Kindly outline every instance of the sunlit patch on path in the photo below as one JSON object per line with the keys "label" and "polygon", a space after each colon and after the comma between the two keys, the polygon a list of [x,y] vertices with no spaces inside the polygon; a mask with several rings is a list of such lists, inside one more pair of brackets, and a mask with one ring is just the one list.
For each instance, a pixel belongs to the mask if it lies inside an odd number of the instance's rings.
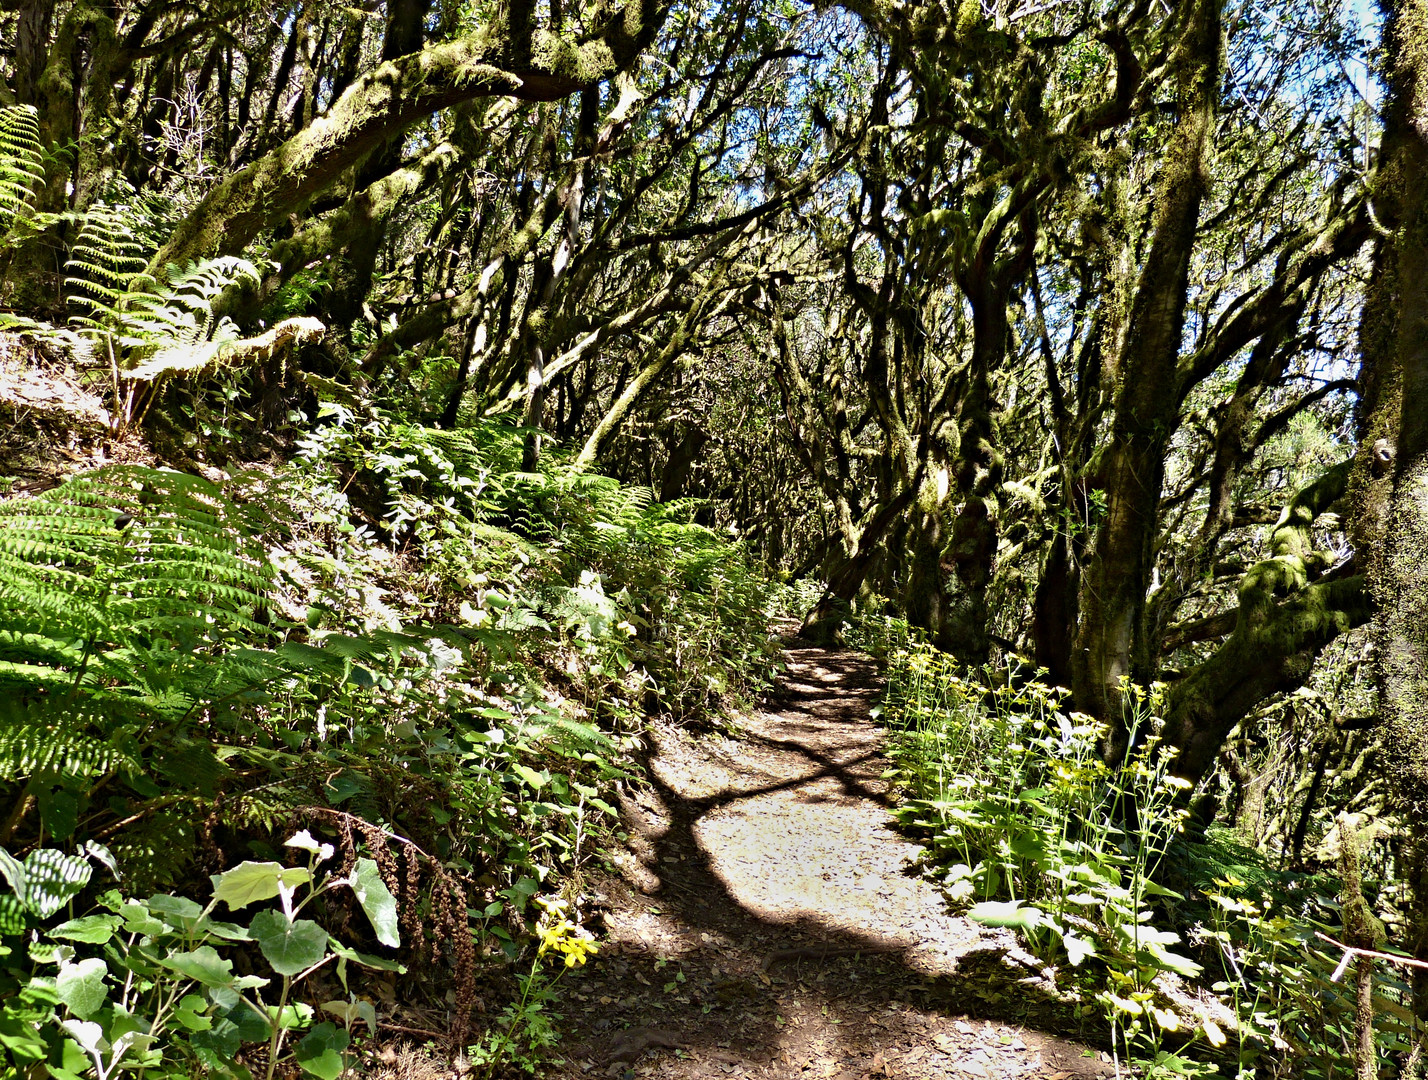
{"label": "sunlit patch on path", "polygon": [[570,979],[561,1004],[568,1037],[561,1076],[880,1078],[1005,1077],[1066,1079],[1110,1074],[1101,1056],[1039,1030],[1055,1012],[1029,959],[1004,932],[992,935],[947,912],[936,888],[908,871],[917,849],[894,831],[879,730],[868,718],[878,693],[874,664],[857,655],[793,647],[779,693],[732,738],[696,740],[677,730],[658,731],[649,755],[653,789],[630,793],[623,807],[632,850],[621,874],[596,886],[604,911],[605,952]]}

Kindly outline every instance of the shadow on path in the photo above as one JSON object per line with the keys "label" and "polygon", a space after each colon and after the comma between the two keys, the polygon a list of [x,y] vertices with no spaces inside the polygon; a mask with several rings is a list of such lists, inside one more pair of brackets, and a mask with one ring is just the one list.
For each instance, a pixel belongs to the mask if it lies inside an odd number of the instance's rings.
{"label": "shadow on path", "polygon": [[632,852],[620,877],[601,882],[596,890],[604,909],[606,946],[589,967],[568,973],[559,1004],[569,1030],[563,1075],[830,1077],[1050,1077],[1059,1080],[1110,1074],[1100,1058],[1047,1032],[1075,1024],[1009,934],[985,931],[946,913],[939,893],[906,870],[916,849],[894,832],[879,729],[867,717],[880,692],[874,663],[857,654],[791,647],[782,686],[734,739],[696,741],[674,729],[658,732],[646,761],[653,788],[625,798],[622,808]]}

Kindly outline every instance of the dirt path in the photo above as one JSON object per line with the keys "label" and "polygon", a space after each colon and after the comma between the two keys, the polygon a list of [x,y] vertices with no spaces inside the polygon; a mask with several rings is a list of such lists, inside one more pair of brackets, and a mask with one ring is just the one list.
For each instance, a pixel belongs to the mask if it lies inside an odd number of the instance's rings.
{"label": "dirt path", "polygon": [[987,1077],[1062,1080],[1111,1074],[1101,1055],[1025,1025],[1064,1030],[1066,1008],[1047,997],[1035,963],[1005,933],[991,934],[948,914],[937,890],[907,871],[917,849],[893,832],[879,729],[867,717],[878,692],[874,665],[856,654],[791,647],[780,692],[735,738],[696,741],[673,729],[657,733],[651,756],[652,789],[627,798],[623,807],[632,850],[618,878],[597,885],[607,946],[588,967],[571,973],[559,1003],[568,1032],[562,1077],[640,1077],[897,1078]]}

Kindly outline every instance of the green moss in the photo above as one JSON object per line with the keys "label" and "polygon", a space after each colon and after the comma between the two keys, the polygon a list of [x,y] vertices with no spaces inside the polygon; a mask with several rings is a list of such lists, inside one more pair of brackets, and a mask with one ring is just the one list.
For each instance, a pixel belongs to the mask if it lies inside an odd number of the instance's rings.
{"label": "green moss", "polygon": [[661,20],[651,11],[642,14],[632,35],[626,22],[608,28],[604,37],[577,43],[543,31],[537,34],[528,68],[506,70],[498,65],[508,51],[496,30],[487,29],[386,62],[350,86],[331,109],[272,153],[216,186],[182,223],[152,263],[156,268],[218,252],[234,253],[318,195],[376,147],[437,110],[485,95],[507,95],[531,101],[554,101],[611,76],[633,61]]}
{"label": "green moss", "polygon": [[965,42],[981,20],[981,7],[980,0],[961,0],[957,8],[955,35],[958,42]]}

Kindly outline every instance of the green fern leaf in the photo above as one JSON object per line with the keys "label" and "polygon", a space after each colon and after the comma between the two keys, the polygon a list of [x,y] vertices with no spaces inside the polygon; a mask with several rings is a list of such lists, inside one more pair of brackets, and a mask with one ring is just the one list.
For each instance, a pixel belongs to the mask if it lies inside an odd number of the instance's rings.
{"label": "green fern leaf", "polygon": [[6,234],[28,209],[35,192],[44,181],[43,154],[37,110],[29,105],[0,106],[0,236]]}

